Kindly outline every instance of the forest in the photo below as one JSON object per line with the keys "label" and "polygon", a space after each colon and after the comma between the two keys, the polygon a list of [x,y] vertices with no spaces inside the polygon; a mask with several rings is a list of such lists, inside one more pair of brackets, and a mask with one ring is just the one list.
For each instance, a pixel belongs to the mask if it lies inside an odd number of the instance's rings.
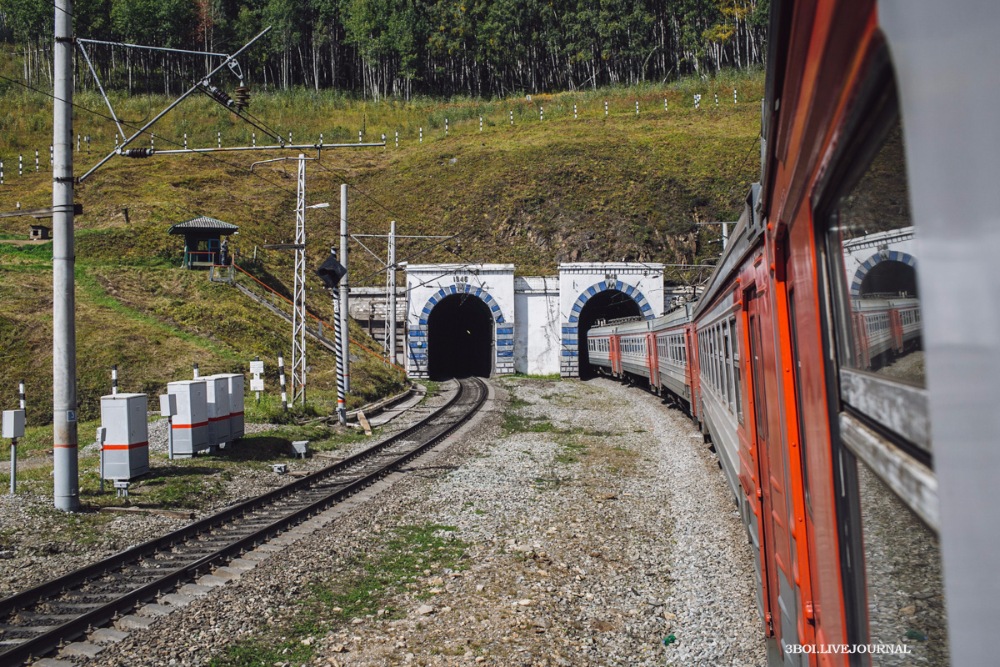
{"label": "forest", "polygon": [[[238,74],[257,89],[334,88],[368,99],[463,95],[481,98],[668,81],[691,75],[712,75],[721,68],[752,69],[764,59],[768,0],[262,0],[90,0],[73,4],[74,34],[89,41],[80,43],[107,90],[172,94],[188,87],[220,61],[219,57],[130,48],[134,44],[226,54],[234,52],[268,26],[272,29],[240,58]],[[0,0],[0,40],[6,57],[17,59],[25,83],[38,86],[50,83],[54,4],[49,0]],[[77,58],[78,87],[93,88],[85,59]]]}

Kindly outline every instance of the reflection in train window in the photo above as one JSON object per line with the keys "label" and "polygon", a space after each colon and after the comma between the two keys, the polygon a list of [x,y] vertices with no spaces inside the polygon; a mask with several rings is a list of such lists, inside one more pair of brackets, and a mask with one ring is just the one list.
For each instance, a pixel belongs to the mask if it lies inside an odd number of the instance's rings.
{"label": "reflection in train window", "polygon": [[841,395],[845,404],[899,435],[902,440],[929,455],[931,448],[926,406],[923,341],[917,273],[919,265],[916,230],[911,221],[902,127],[898,113],[889,114],[875,140],[865,145],[876,151],[867,158],[846,161],[860,172],[847,177],[830,204],[828,250],[835,295]]}
{"label": "reflection in train window", "polygon": [[881,667],[907,666],[917,664],[950,665],[939,543],[933,532],[900,502],[898,498],[865,463],[858,461],[858,481],[863,541],[869,627],[869,644],[905,644],[911,652],[907,655],[880,655],[877,663]]}
{"label": "reflection in train window", "polygon": [[838,199],[831,231],[834,248],[839,248],[839,260],[842,264],[844,306],[849,312],[846,340],[842,341],[841,363],[855,369],[869,372],[924,387],[924,363],[919,315],[920,305],[917,281],[918,258],[915,243],[915,230],[910,219],[902,130],[898,120],[891,126],[881,148],[856,184]]}

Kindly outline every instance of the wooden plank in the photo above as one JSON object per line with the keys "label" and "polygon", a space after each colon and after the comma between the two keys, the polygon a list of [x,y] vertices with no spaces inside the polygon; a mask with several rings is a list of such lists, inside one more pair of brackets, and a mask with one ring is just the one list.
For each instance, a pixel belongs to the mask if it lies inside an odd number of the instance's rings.
{"label": "wooden plank", "polygon": [[358,411],[358,420],[367,436],[371,436],[373,433],[371,426],[368,420],[363,411]]}

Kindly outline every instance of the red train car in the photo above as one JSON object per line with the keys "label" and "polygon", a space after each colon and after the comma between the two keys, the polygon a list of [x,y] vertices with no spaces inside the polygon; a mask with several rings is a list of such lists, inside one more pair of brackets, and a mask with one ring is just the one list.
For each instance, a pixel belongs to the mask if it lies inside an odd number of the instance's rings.
{"label": "red train car", "polygon": [[796,2],[772,1],[767,92],[763,107],[761,185],[752,187],[743,215],[696,309],[627,327],[594,329],[589,334],[621,353],[613,375],[645,379],[655,391],[676,395],[711,438],[743,516],[756,561],[761,625],[771,665],[828,665],[993,664],[992,631],[1000,617],[1000,513],[993,511],[993,487],[1000,476],[1000,410],[1000,292],[991,289],[996,238],[1000,237],[1000,190],[989,180],[1000,173],[1000,148],[994,115],[1000,96],[1000,6],[993,2],[912,0]]}

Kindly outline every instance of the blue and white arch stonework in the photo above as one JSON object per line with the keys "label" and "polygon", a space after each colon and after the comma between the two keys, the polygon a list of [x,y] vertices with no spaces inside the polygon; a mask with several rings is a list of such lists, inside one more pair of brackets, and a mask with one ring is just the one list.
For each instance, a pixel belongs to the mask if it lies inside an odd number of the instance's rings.
{"label": "blue and white arch stonework", "polygon": [[916,256],[916,246],[913,226],[900,229],[871,234],[845,241],[843,245],[845,270],[850,286],[851,297],[856,298],[860,296],[860,289],[866,274],[883,261],[895,261],[903,263],[915,269],[917,261]]}
{"label": "blue and white arch stonework", "polygon": [[428,325],[432,311],[443,299],[456,294],[465,294],[486,304],[493,317],[493,376],[517,373],[574,377],[579,374],[578,323],[580,313],[589,299],[603,291],[616,290],[635,301],[641,313],[649,319],[664,313],[663,264],[606,263],[574,263],[560,265],[559,276],[515,277],[513,264],[460,265],[456,264],[405,265],[407,290],[407,373],[414,378],[426,378],[429,372]]}
{"label": "blue and white arch stonework", "polygon": [[663,264],[650,264],[595,262],[591,263],[569,263],[560,265],[561,330],[562,336],[559,370],[562,377],[575,377],[579,375],[579,318],[584,306],[591,298],[604,291],[615,290],[634,300],[644,318],[649,319],[663,315],[664,308]]}
{"label": "blue and white arch stonework", "polygon": [[428,321],[433,308],[443,299],[451,295],[465,294],[483,301],[493,315],[493,375],[505,375],[514,374],[514,340],[515,336],[514,307],[514,266],[507,264],[484,264],[478,265],[434,264],[434,265],[406,265],[408,301],[407,374],[414,378],[428,378]]}

